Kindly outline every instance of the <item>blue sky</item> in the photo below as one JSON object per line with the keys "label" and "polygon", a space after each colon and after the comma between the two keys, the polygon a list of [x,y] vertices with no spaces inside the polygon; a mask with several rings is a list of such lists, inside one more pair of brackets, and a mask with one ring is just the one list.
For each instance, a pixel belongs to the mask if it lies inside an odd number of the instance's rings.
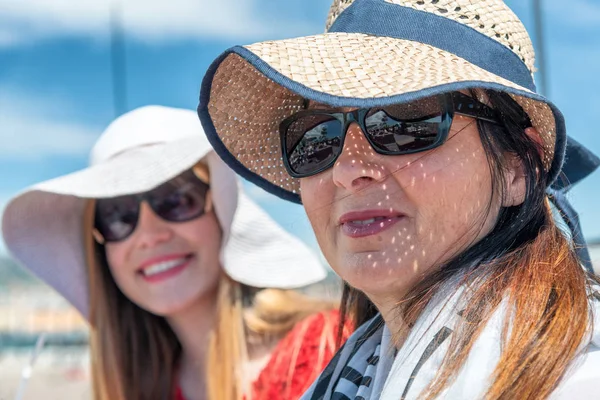
{"label": "blue sky", "polygon": [[[114,116],[111,78],[108,0],[0,0],[0,208],[18,191],[33,183],[83,168],[92,144]],[[127,108],[132,109],[143,105],[154,104],[188,108],[196,108],[199,87],[204,71],[215,57],[230,45],[318,33],[322,32],[329,5],[329,0],[122,0],[126,46]],[[600,0],[543,0],[549,85],[548,93],[566,116],[568,133],[600,155],[597,120],[600,112]],[[571,198],[582,218],[584,232],[588,239],[600,238],[600,209],[597,205],[600,192],[600,172],[597,172],[573,190]],[[250,193],[287,229],[294,232],[311,244],[315,243],[301,207],[289,204],[249,186]],[[512,0],[507,2],[532,33],[533,19],[531,0]],[[5,251],[0,241],[0,253]]]}

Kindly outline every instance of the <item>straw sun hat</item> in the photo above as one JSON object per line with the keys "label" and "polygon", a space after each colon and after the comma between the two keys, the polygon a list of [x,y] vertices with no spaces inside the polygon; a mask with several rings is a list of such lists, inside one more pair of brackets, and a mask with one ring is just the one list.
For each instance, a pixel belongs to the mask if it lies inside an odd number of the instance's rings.
{"label": "straw sun hat", "polygon": [[203,82],[198,112],[206,132],[217,153],[241,175],[282,198],[299,202],[299,181],[289,176],[282,160],[278,127],[282,120],[300,110],[306,99],[339,107],[371,107],[411,101],[437,94],[471,88],[492,89],[507,92],[521,105],[540,134],[543,144],[545,165],[550,174],[548,186],[556,179],[563,161],[566,142],[564,119],[558,109],[545,98],[537,94],[533,79],[534,53],[531,41],[523,25],[514,13],[500,0],[334,0],[324,34],[230,48],[213,62]]}
{"label": "straw sun hat", "polygon": [[223,232],[221,260],[225,272],[234,280],[255,287],[295,288],[321,281],[327,274],[318,258],[298,239],[288,234],[242,192],[234,173],[217,157],[202,131],[196,115],[193,111],[154,106],[146,106],[130,112],[117,119],[106,129],[93,148],[89,167],[71,174],[38,184],[28,189],[10,201],[3,214],[2,231],[7,247],[17,261],[59,292],[84,315],[88,316],[88,285],[84,251],[84,210],[89,199],[107,198],[148,191],[177,176],[202,161],[209,167],[211,191],[215,211]]}

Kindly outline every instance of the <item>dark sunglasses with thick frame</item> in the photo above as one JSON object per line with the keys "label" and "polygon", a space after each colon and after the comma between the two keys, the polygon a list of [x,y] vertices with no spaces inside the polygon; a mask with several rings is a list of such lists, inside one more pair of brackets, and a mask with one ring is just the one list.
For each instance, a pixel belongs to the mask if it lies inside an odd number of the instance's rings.
{"label": "dark sunglasses with thick frame", "polygon": [[[475,99],[460,92],[450,92],[410,103],[378,107],[362,108],[347,112],[316,109],[300,111],[283,120],[279,127],[284,164],[291,177],[302,178],[318,174],[333,166],[342,151],[346,133],[351,123],[355,122],[359,125],[372,148],[380,155],[402,155],[426,151],[436,148],[446,141],[454,115],[462,115],[497,124],[499,120],[495,110]],[[396,109],[409,110],[413,103],[429,104],[421,109],[421,115],[408,113],[409,118],[396,116]],[[306,137],[316,130],[312,135],[327,139],[319,141]],[[301,151],[308,147],[313,152],[308,156]],[[380,124],[376,127],[367,123],[372,119]],[[383,143],[379,138],[383,138],[389,142]],[[402,134],[396,135],[399,130]]]}
{"label": "dark sunglasses with thick frame", "polygon": [[210,185],[201,179],[192,168],[171,180],[147,192],[136,194],[96,200],[93,233],[95,240],[101,244],[108,242],[118,242],[126,239],[134,232],[139,221],[141,203],[146,202],[157,216],[166,221],[176,223],[189,221],[200,217],[211,209],[209,191]]}

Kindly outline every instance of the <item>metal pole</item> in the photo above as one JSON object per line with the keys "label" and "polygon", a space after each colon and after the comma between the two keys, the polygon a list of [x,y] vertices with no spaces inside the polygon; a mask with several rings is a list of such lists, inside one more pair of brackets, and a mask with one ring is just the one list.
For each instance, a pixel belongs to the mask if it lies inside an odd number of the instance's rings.
{"label": "metal pole", "polygon": [[45,344],[46,337],[46,333],[42,333],[38,338],[36,342],[36,346],[32,352],[30,360],[27,366],[24,367],[21,374],[21,379],[15,396],[15,400],[22,400],[24,396],[25,391],[28,381],[32,374],[35,363],[38,357],[42,351]]}
{"label": "metal pole", "polygon": [[541,0],[533,0],[535,30],[537,49],[536,53],[538,62],[538,72],[537,72],[539,79],[538,92],[546,97],[549,96],[549,88],[547,80],[548,71],[545,56],[545,46],[543,26],[543,20]]}
{"label": "metal pole", "polygon": [[121,5],[119,0],[111,1],[110,18],[111,46],[111,61],[112,73],[113,99],[115,116],[117,117],[127,111],[127,98],[126,75],[126,57],[123,27],[122,20],[122,12]]}

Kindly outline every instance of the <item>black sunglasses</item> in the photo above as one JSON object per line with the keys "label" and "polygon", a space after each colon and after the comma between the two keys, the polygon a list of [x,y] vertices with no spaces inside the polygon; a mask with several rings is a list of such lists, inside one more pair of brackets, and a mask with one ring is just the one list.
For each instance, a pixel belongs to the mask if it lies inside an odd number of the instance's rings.
{"label": "black sunglasses", "polygon": [[123,241],[135,231],[139,218],[141,201],[146,201],[155,213],[161,218],[170,222],[185,222],[202,216],[207,210],[207,196],[209,189],[209,184],[199,179],[191,169],[175,178],[150,191],[144,193],[97,200],[95,212],[95,226],[94,235],[98,243]]}
{"label": "black sunglasses", "polygon": [[359,109],[348,112],[321,110],[317,109],[300,111],[282,121],[279,127],[284,164],[289,174],[296,178],[302,178],[318,174],[331,167],[342,152],[345,136],[350,124],[355,122],[359,125],[373,149],[378,153],[384,155],[404,155],[433,149],[444,143],[447,138],[454,115],[459,114],[494,123],[499,123],[494,109],[458,91],[445,94],[434,96],[407,103],[385,106]]}

